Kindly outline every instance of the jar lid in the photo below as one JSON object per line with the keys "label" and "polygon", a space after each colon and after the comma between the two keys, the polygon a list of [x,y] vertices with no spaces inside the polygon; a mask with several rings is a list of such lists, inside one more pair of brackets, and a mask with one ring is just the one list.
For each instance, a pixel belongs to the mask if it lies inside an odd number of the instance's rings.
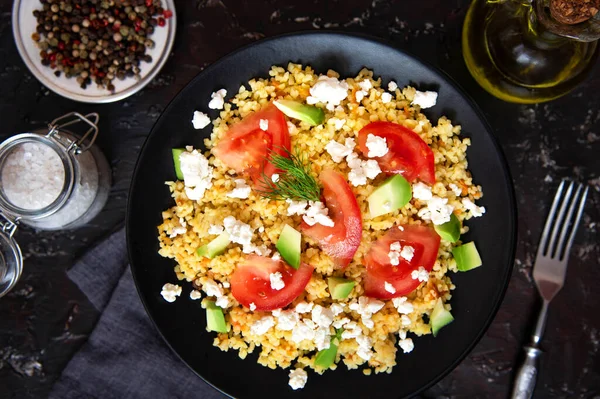
{"label": "jar lid", "polygon": [[54,138],[34,133],[24,133],[12,137],[0,144],[0,210],[16,219],[22,218],[37,219],[51,215],[63,206],[68,199],[73,188],[75,171],[73,162],[68,152],[62,144]]}
{"label": "jar lid", "polygon": [[0,225],[0,298],[10,291],[18,281],[22,272],[23,264],[22,254],[20,248],[13,237],[17,225],[2,215]]}

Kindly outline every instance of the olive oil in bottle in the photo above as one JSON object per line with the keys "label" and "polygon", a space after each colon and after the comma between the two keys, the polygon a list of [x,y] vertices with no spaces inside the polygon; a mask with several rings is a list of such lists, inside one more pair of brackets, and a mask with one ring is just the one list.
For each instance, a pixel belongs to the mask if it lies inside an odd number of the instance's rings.
{"label": "olive oil in bottle", "polygon": [[535,1],[519,0],[473,0],[464,22],[462,38],[463,55],[469,71],[480,85],[491,94],[505,101],[520,103],[537,103],[551,100],[566,94],[583,81],[592,67],[597,56],[597,41],[580,41],[572,35],[568,37],[554,33],[541,23],[535,7]]}

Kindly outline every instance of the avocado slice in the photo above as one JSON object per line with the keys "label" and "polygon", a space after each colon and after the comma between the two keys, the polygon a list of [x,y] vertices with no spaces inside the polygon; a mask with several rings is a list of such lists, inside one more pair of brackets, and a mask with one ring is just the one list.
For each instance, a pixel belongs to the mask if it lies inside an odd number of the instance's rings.
{"label": "avocado slice", "polygon": [[435,337],[441,328],[447,325],[452,322],[454,318],[450,312],[444,308],[441,298],[438,299],[430,316],[430,323],[433,335]]}
{"label": "avocado slice", "polygon": [[213,331],[221,333],[225,333],[228,331],[223,312],[221,308],[216,305],[214,301],[205,301],[206,310],[207,324],[207,328],[209,331]]}
{"label": "avocado slice", "polygon": [[325,118],[324,110],[315,106],[304,104],[290,100],[276,100],[273,104],[282,112],[289,117],[306,122],[313,126],[319,125],[323,123]]}
{"label": "avocado slice", "polygon": [[224,232],[207,244],[202,246],[197,249],[197,255],[205,257],[211,259],[223,253],[230,242],[230,235],[226,232]]}
{"label": "avocado slice", "polygon": [[184,177],[182,171],[181,172],[180,156],[184,151],[185,153],[185,149],[181,148],[174,148],[172,149],[172,153],[174,164],[175,172],[178,180],[184,180]]}
{"label": "avocado slice", "polygon": [[457,267],[459,271],[468,271],[472,269],[476,268],[482,265],[482,261],[475,245],[473,241],[459,246],[455,247],[451,250],[456,261]]}
{"label": "avocado slice", "polygon": [[355,285],[355,281],[339,277],[328,277],[328,283],[329,289],[332,299],[346,299],[353,289]]}
{"label": "avocado slice", "polygon": [[441,238],[452,243],[456,242],[460,236],[461,223],[453,212],[450,217],[450,221],[447,222],[440,225],[434,225],[435,230]]}
{"label": "avocado slice", "polygon": [[301,233],[286,224],[283,229],[276,244],[276,247],[284,260],[295,269],[298,269],[300,265],[301,249]]}
{"label": "avocado slice", "polygon": [[371,218],[386,214],[393,211],[401,208],[407,204],[412,198],[412,190],[408,181],[402,176],[398,174],[391,177],[371,193],[367,200],[369,204],[369,211]]}
{"label": "avocado slice", "polygon": [[343,329],[336,330],[336,335],[331,337],[331,342],[329,348],[319,351],[315,357],[314,364],[327,370],[335,361],[337,353],[339,343],[341,340],[341,336]]}

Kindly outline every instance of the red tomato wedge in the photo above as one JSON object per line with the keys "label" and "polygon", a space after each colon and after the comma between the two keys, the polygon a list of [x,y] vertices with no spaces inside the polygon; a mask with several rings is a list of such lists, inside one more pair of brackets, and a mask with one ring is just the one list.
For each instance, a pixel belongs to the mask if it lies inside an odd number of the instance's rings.
{"label": "red tomato wedge", "polygon": [[365,158],[369,152],[366,143],[369,134],[385,138],[389,149],[388,153],[382,157],[375,158],[383,172],[394,174],[400,174],[410,182],[414,182],[417,178],[432,186],[435,182],[434,156],[432,151],[427,144],[414,131],[399,124],[388,122],[372,122],[359,131],[358,140],[358,144]]}
{"label": "red tomato wedge", "polygon": [[[256,255],[250,255],[246,260],[237,266],[230,280],[232,294],[240,304],[250,309],[251,302],[256,306],[256,310],[267,311],[282,308],[288,305],[303,292],[312,275],[314,267],[302,262],[297,271],[282,261]],[[271,288],[270,275],[277,272],[281,273],[285,285],[283,289],[277,290]]]}
{"label": "red tomato wedge", "polygon": [[[267,159],[272,151],[283,156],[287,156],[286,150],[290,151],[290,138],[284,114],[271,103],[263,109],[247,116],[241,121],[231,126],[213,150],[214,155],[226,165],[237,172],[245,175],[252,179],[256,187],[261,186],[263,171],[269,178],[278,171]],[[260,120],[269,121],[266,131],[260,128]]]}
{"label": "red tomato wedge", "polygon": [[344,268],[349,264],[360,244],[362,232],[362,217],[357,201],[350,187],[344,177],[339,173],[332,170],[322,170],[319,179],[323,186],[322,196],[325,204],[329,210],[329,217],[334,221],[334,226],[330,227],[317,224],[310,226],[303,221],[300,229],[309,237],[317,241],[324,252],[333,258],[335,265],[340,268]]}
{"label": "red tomato wedge", "polygon": [[[407,295],[420,285],[420,280],[412,278],[411,273],[422,265],[429,273],[431,271],[437,258],[440,241],[440,237],[434,229],[426,226],[407,225],[401,230],[396,226],[392,227],[386,234],[375,242],[365,257],[366,272],[365,283],[365,295],[381,299],[387,299]],[[410,246],[414,248],[413,258],[409,262],[402,258],[397,266],[392,265],[389,257],[390,245],[395,242],[400,242],[401,247]],[[396,292],[392,294],[384,289],[386,282],[392,285]]]}

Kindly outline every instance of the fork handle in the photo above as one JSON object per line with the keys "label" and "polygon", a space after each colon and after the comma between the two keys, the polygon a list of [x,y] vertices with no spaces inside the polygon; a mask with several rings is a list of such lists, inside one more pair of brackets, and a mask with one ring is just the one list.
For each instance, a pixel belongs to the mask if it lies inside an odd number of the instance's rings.
{"label": "fork handle", "polygon": [[516,379],[511,398],[514,399],[530,399],[533,395],[538,372],[539,358],[542,352],[539,348],[531,346],[524,347],[526,356],[524,361],[517,373]]}

